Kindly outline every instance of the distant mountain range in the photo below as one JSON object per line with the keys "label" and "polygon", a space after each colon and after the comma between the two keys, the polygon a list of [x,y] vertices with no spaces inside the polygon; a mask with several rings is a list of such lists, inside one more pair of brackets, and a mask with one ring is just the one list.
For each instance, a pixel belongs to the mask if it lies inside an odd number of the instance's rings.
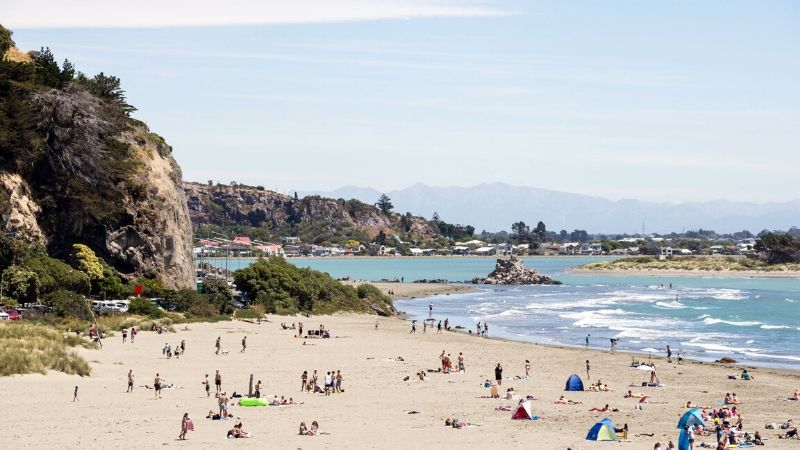
{"label": "distant mountain range", "polygon": [[[626,199],[616,201],[598,197],[529,187],[512,186],[504,183],[481,184],[469,187],[434,187],[419,183],[407,188],[386,193],[391,199],[397,212],[409,212],[430,218],[435,211],[446,222],[473,225],[478,230],[496,231],[509,230],[513,222],[521,220],[534,227],[540,219],[552,231],[582,229],[592,233],[641,233],[644,225],[645,233],[663,233],[704,228],[720,232],[732,232],[746,229],[754,233],[767,229],[784,229],[800,225],[800,199],[777,203],[754,203],[719,200],[705,202],[663,203]],[[367,203],[375,203],[382,192],[371,188],[346,186],[329,192],[306,192],[301,194],[347,199],[354,198]]]}

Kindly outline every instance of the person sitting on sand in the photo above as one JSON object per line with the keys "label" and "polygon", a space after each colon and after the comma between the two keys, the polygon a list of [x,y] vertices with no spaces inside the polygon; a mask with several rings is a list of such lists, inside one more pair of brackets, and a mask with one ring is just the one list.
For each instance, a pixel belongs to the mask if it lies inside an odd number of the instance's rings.
{"label": "person sitting on sand", "polygon": [[512,400],[515,393],[515,391],[513,387],[509,387],[507,390],[505,398],[507,400]]}
{"label": "person sitting on sand", "polygon": [[792,397],[789,397],[788,400],[796,401],[800,401],[800,389],[795,389],[794,393],[793,393]]}
{"label": "person sitting on sand", "polygon": [[725,404],[733,404],[733,398],[731,394],[730,393],[726,393],[724,397],[723,402]]}
{"label": "person sitting on sand", "polygon": [[743,369],[742,372],[741,376],[740,376],[742,380],[746,380],[746,381],[750,380],[754,380],[754,379],[749,373],[747,370],[748,369]]}
{"label": "person sitting on sand", "polygon": [[308,429],[305,422],[301,422],[300,426],[299,427],[299,435],[307,435],[308,431]]}
{"label": "person sitting on sand", "polygon": [[[317,421],[313,421],[310,428],[305,432],[305,435],[309,436],[313,436],[317,434],[318,433],[319,425]],[[303,422],[301,425],[301,431],[304,424]]]}

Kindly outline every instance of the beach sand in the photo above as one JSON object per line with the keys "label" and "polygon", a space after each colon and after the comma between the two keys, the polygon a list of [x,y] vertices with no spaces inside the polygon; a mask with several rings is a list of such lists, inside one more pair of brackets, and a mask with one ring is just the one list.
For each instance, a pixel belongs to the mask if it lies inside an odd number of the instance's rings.
{"label": "beach sand", "polygon": [[[800,386],[800,375],[765,369],[752,370],[755,381],[728,380],[726,375],[739,372],[733,367],[688,362],[681,366],[656,359],[659,377],[667,388],[629,388],[652,396],[642,411],[635,411],[636,400],[622,398],[629,384],[644,381],[649,374],[630,368],[631,355],[485,339],[454,332],[409,334],[410,322],[392,318],[346,314],[308,318],[270,316],[271,323],[225,322],[188,325],[190,330],[162,335],[142,331],[133,343],[122,344],[120,334],[106,339],[102,350],[79,350],[91,363],[93,376],[84,378],[57,373],[0,378],[1,402],[7,418],[3,439],[5,448],[348,448],[487,448],[584,449],[611,448],[652,449],[655,442],[677,441],[677,422],[687,400],[714,407],[726,392],[737,392],[747,429],[769,438],[766,448],[800,448],[800,441],[777,440],[778,430],[764,430],[764,424],[800,418],[800,403],[781,400]],[[246,392],[250,373],[263,382],[265,396],[290,396],[305,404],[287,407],[230,408],[254,438],[228,442],[224,437],[235,421],[212,421],[204,418],[209,410],[217,410],[216,399],[206,397],[201,381],[219,369],[226,392]],[[512,385],[519,394],[534,394],[533,409],[539,421],[511,421],[511,412],[494,411],[500,405],[516,406],[517,401],[477,398],[490,392],[480,385],[492,376],[496,363],[502,363],[505,377],[524,374],[524,359],[532,360],[531,380],[504,380],[500,392]],[[328,397],[299,392],[301,371],[342,370],[346,392]],[[617,392],[568,392],[566,398],[584,402],[573,407],[552,404],[562,394],[567,376],[579,373],[587,385],[584,360],[592,360],[592,381],[600,378]],[[627,422],[631,431],[628,443],[603,443],[584,440],[589,427],[603,417],[610,417],[619,428]],[[432,373],[426,382],[403,382],[403,378],[421,369],[437,369],[442,349],[450,353],[454,363],[460,351],[466,356],[466,374]],[[325,324],[335,337],[323,340],[304,340],[293,337],[293,331],[281,329],[279,323],[303,320],[307,329]],[[160,352],[166,341],[174,346],[185,339],[188,351],[179,359],[166,359]],[[176,389],[165,389],[161,400],[141,385],[152,384],[156,372]],[[177,440],[182,413],[188,412],[196,427],[185,442]],[[297,436],[298,423],[316,421],[328,435]],[[480,425],[459,429],[443,426],[445,417],[454,417]],[[126,374],[131,368],[136,376],[136,389],[126,394]],[[220,335],[228,355],[214,356],[214,341]],[[605,414],[587,411],[608,404],[621,411]],[[247,336],[247,353],[239,353],[242,336]],[[79,402],[72,402],[73,387],[79,386]],[[641,437],[639,433],[655,433],[654,437]]]}

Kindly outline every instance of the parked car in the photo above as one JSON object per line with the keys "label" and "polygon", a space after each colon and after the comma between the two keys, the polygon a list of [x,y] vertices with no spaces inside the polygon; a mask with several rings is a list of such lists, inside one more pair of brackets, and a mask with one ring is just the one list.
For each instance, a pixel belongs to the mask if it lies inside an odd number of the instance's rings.
{"label": "parked car", "polygon": [[9,309],[7,310],[2,311],[9,316],[7,317],[11,320],[18,320],[22,318],[22,316],[18,311]]}
{"label": "parked car", "polygon": [[0,310],[0,320],[9,320],[10,318],[9,314],[5,313],[4,311]]}

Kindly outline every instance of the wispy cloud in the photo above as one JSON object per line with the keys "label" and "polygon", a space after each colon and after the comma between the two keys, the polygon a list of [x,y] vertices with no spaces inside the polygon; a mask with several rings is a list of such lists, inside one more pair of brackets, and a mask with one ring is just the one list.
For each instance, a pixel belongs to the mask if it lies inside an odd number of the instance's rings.
{"label": "wispy cloud", "polygon": [[64,0],[57,2],[46,0],[26,0],[4,5],[3,18],[4,25],[13,28],[114,28],[179,27],[272,24],[295,24],[440,17],[508,16],[511,12],[497,7],[489,6],[484,2],[456,0],[227,0],[140,0],[133,2],[98,0]]}

